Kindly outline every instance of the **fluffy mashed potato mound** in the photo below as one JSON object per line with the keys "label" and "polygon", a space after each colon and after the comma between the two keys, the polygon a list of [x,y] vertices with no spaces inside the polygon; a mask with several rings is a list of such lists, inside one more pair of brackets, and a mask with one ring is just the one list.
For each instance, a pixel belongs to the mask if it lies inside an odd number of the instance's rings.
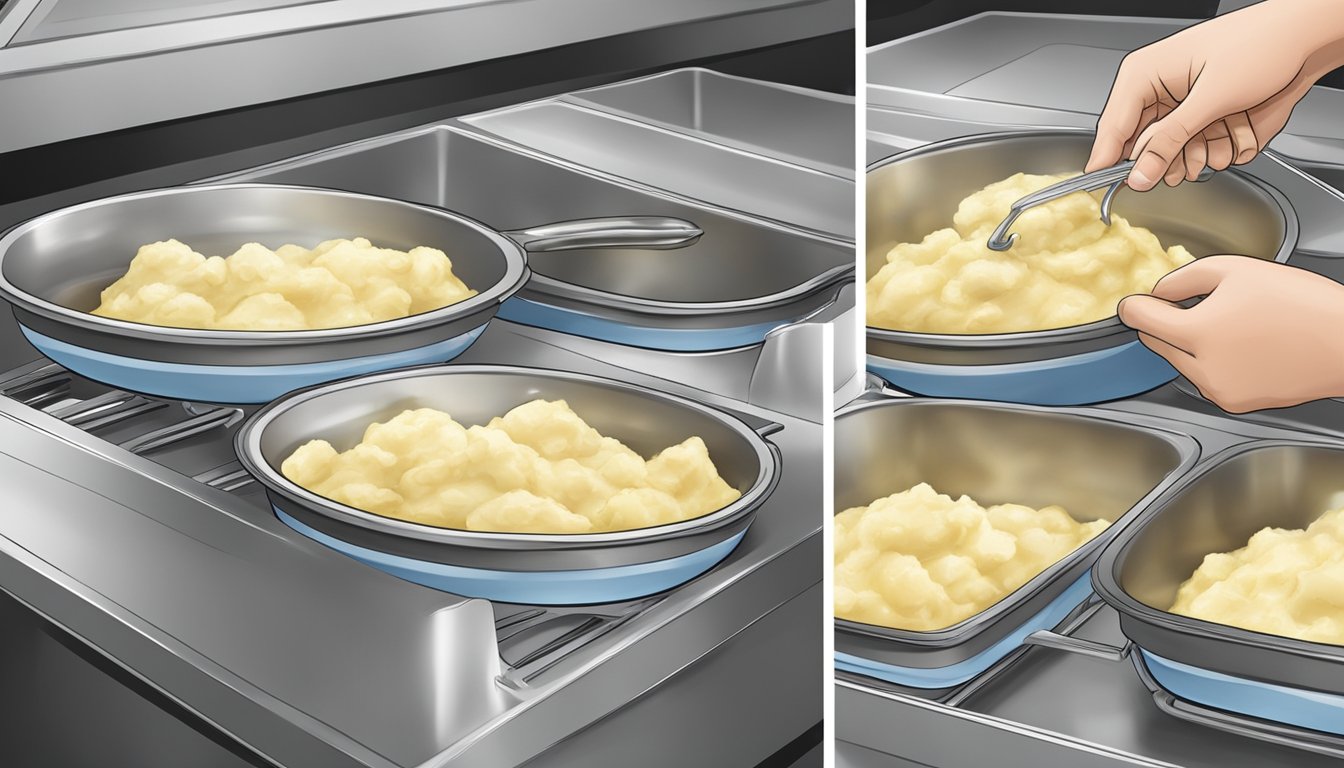
{"label": "fluffy mashed potato mound", "polygon": [[1344,510],[1329,511],[1305,529],[1264,528],[1252,536],[1246,546],[1233,552],[1208,554],[1193,575],[1181,586],[1170,612],[1249,630],[1315,642],[1344,645]]}
{"label": "fluffy mashed potato mound", "polygon": [[1149,291],[1166,274],[1194,259],[1180,244],[1164,250],[1154,233],[1112,214],[1110,227],[1100,221],[1099,199],[1083,191],[1025,211],[1012,227],[1019,237],[1012,249],[1002,252],[990,251],[985,242],[1018,199],[1069,177],[1020,174],[990,185],[961,201],[953,220],[953,227],[932,232],[919,243],[902,243],[889,250],[886,264],[866,283],[868,326],[912,332],[955,334],[992,334],[1051,329],[1083,324],[1114,316],[1119,301],[1127,295]]}
{"label": "fluffy mashed potato mound", "polygon": [[454,275],[450,258],[440,250],[421,246],[407,252],[375,247],[365,238],[326,240],[311,250],[288,243],[273,251],[258,243],[245,244],[229,257],[204,256],[175,239],[141,246],[124,276],[102,291],[100,305],[92,314],[111,318],[162,326],[204,329],[274,331],[346,327],[395,319],[454,304],[477,294]]}
{"label": "fluffy mashed potato mound", "polygon": [[1037,509],[1013,503],[984,507],[965,495],[955,500],[922,483],[910,489],[837,514],[834,523],[835,615],[839,618],[905,630],[928,631],[947,628],[990,607],[1108,527],[1109,521],[1079,522],[1058,505]]}
{"label": "fluffy mashed potato mound", "polygon": [[702,516],[730,504],[742,495],[721,478],[702,439],[696,435],[665,449],[648,461],[615,438],[601,436],[563,401],[532,400],[483,426],[463,427],[447,413],[429,408],[406,410],[385,423],[371,423],[359,444],[340,453],[324,440],[312,440],[296,449],[282,464],[281,471],[289,480],[324,497],[384,516],[439,527],[498,532],[581,533],[626,530],[661,525]]}

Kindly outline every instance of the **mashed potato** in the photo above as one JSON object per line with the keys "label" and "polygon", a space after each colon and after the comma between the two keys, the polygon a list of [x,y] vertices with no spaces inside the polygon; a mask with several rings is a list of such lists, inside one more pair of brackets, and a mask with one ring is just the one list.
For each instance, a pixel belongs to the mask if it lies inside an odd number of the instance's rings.
{"label": "mashed potato", "polygon": [[1170,612],[1255,631],[1316,642],[1344,645],[1344,510],[1328,511],[1304,530],[1265,528],[1253,535],[1246,546],[1233,552],[1208,554],[1197,570],[1180,588]]}
{"label": "mashed potato", "polygon": [[499,532],[582,533],[646,528],[702,516],[730,504],[741,495],[721,478],[701,437],[691,437],[647,461],[616,439],[602,436],[571,410],[565,401],[533,400],[482,426],[464,427],[442,411],[426,408],[404,411],[388,422],[369,425],[359,445],[339,453],[326,440],[313,440],[301,446],[282,463],[281,472],[294,483],[330,499],[384,516],[440,527]]}
{"label": "mashed potato", "polygon": [[991,251],[985,243],[1017,199],[1068,177],[1019,174],[990,185],[962,201],[953,219],[954,228],[937,230],[917,244],[898,244],[887,255],[887,262],[867,283],[867,325],[875,327],[912,332],[958,334],[988,334],[1050,329],[1083,324],[1114,316],[1118,302],[1127,295],[1148,291],[1166,274],[1194,259],[1179,244],[1165,250],[1152,232],[1113,215],[1109,228],[1099,220],[1099,200],[1082,192],[1025,211],[1012,228],[1020,237],[1008,252]]}
{"label": "mashed potato", "polygon": [[206,257],[175,239],[141,246],[125,275],[101,292],[101,304],[92,314],[153,325],[206,329],[278,331],[343,327],[373,323],[425,312],[462,301],[476,293],[453,274],[451,262],[443,252],[429,247],[415,247],[408,252],[374,247],[367,239],[324,241],[311,250],[290,243],[273,251],[257,243],[245,244],[229,257]]}
{"label": "mashed potato", "polygon": [[907,630],[926,631],[946,628],[985,610],[1108,527],[1106,519],[1081,524],[1058,505],[1036,509],[1011,503],[984,508],[966,495],[955,500],[922,483],[910,489],[843,512],[835,516],[835,615],[839,618]]}

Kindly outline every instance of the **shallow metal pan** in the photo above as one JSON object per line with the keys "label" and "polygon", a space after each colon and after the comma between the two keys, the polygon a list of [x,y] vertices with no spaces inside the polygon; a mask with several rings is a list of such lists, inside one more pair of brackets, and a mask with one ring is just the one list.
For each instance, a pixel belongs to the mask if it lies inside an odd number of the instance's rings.
{"label": "shallow metal pan", "polygon": [[[537,254],[530,257],[531,279],[499,309],[503,319],[594,339],[650,349],[689,352],[722,350],[759,344],[771,330],[798,321],[831,303],[838,286],[854,278],[853,244],[803,232],[692,201],[453,127],[438,127],[346,146],[250,171],[229,179],[311,185],[359,191],[447,208],[499,229],[512,229],[542,221],[580,219],[628,211],[690,220],[705,233],[697,242],[670,255],[634,249],[578,250],[560,254]],[[711,179],[724,173],[723,168],[699,162],[687,168]],[[573,140],[594,141],[586,134]]]}
{"label": "shallow metal pan", "polygon": [[913,399],[891,399],[857,405],[838,413],[835,428],[835,508],[837,512],[924,482],[953,497],[966,493],[984,505],[1009,502],[1038,506],[1058,504],[1083,521],[1103,517],[1113,521],[1108,529],[985,611],[941,631],[919,632],[886,628],[841,619],[836,621],[836,651],[844,669],[915,687],[946,688],[969,680],[1018,647],[1030,631],[1050,628],[1064,620],[1090,593],[1086,575],[1104,542],[1195,464],[1199,448],[1193,437],[1153,426],[1136,417],[1091,409],[1047,409],[1027,406]]}
{"label": "shallow metal pan", "polygon": [[[1270,635],[1168,613],[1180,585],[1194,572],[1207,554],[1243,548],[1252,534],[1267,526],[1303,528],[1326,511],[1344,504],[1344,446],[1290,441],[1258,441],[1226,450],[1120,534],[1103,550],[1092,575],[1097,593],[1120,614],[1121,630],[1146,654],[1168,661],[1245,680],[1333,694],[1344,694],[1344,647]],[[1235,699],[1219,706],[1236,707]]]}
{"label": "shallow metal pan", "polygon": [[[240,428],[235,443],[240,462],[263,484],[279,517],[297,530],[396,575],[459,594],[532,604],[582,604],[632,599],[676,586],[713,566],[731,552],[778,481],[779,451],[740,419],[689,400],[591,376],[519,367],[454,365],[414,368],[350,379],[295,393],[262,409]],[[732,505],[699,518],[641,530],[571,535],[478,532],[434,527],[384,517],[335,502],[299,487],[279,473],[280,464],[301,444],[313,438],[325,438],[340,450],[356,443],[370,422],[385,420],[408,408],[435,406],[465,424],[481,424],[535,398],[563,399],[601,433],[618,438],[645,457],[695,434],[703,438],[723,479],[743,493]]]}
{"label": "shallow metal pan", "polygon": [[[1177,374],[1165,361],[1141,345],[1135,332],[1113,317],[1080,326],[1023,333],[968,335],[914,333],[867,327],[868,368],[899,388],[919,394],[1059,405],[1094,403],[1137,394],[1174,379]],[[1083,130],[1053,129],[984,134],[934,143],[872,164],[867,173],[867,278],[879,271],[890,248],[901,242],[918,242],[931,231],[948,226],[960,200],[986,185],[1018,173],[1067,173],[1083,169],[1094,134]],[[1152,230],[1165,245],[1184,244],[1196,257],[1220,253],[1241,253],[1284,262],[1297,242],[1298,221],[1289,202],[1280,192],[1245,170],[1235,168],[1215,175],[1209,181],[1140,193],[1122,191],[1114,202],[1115,213]]]}
{"label": "shallow metal pan", "polygon": [[[61,209],[21,224],[0,238],[0,295],[10,302],[25,337],[49,358],[78,373],[122,389],[178,399],[236,403],[263,403],[289,390],[355,374],[452,359],[473,342],[504,301],[520,289],[529,277],[526,249],[536,251],[610,247],[668,248],[694,241],[701,232],[691,223],[657,216],[567,222],[504,234],[452,211],[350,192],[280,185],[234,184],[176,188],[128,194]],[[238,331],[171,328],[111,319],[89,314],[99,303],[99,292],[123,273],[139,245],[175,237],[202,253],[228,254],[254,240],[275,247],[290,241],[310,247],[328,238],[364,236],[383,247],[434,246],[449,254],[457,274],[479,294],[457,304],[404,318],[351,327],[300,331]]]}

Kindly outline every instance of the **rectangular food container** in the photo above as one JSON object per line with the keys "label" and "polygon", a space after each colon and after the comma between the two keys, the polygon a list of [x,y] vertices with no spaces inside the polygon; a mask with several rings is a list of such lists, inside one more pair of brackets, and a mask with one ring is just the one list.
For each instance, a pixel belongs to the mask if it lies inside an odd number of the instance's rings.
{"label": "rectangular food container", "polygon": [[855,178],[853,132],[856,108],[854,98],[805,88],[727,75],[703,68],[687,68],[568,94],[562,100],[617,114],[697,137],[850,179]]}
{"label": "rectangular food container", "polygon": [[1110,519],[1112,526],[985,611],[943,630],[920,632],[888,628],[836,619],[836,667],[911,688],[943,689],[967,682],[1019,647],[1028,633],[1057,626],[1091,594],[1087,573],[1105,541],[1130,522],[1134,515],[1195,465],[1200,449],[1194,438],[1162,428],[1142,417],[1084,408],[1057,409],[948,400],[889,399],[852,406],[837,415],[835,429],[835,509],[840,512],[925,482],[948,496],[968,495],[984,506],[1009,502],[1035,506],[1060,505],[1080,520]]}
{"label": "rectangular food container", "polygon": [[555,101],[543,101],[463,118],[464,123],[505,140],[572,162],[642,184],[809,232],[852,242],[854,238],[853,179],[830,174],[586,107]]}
{"label": "rectangular food container", "polygon": [[[705,234],[693,245],[672,251],[645,251],[624,248],[535,254],[528,258],[533,277],[499,312],[501,318],[592,338],[669,351],[710,351],[757,345],[771,329],[797,321],[831,304],[854,272],[852,246],[631,185],[449,126],[437,126],[388,138],[357,143],[223,179],[332,187],[448,208],[488,225],[505,229],[598,216],[627,215],[667,215],[695,223]],[[683,170],[712,177],[704,163]]]}
{"label": "rectangular food container", "polygon": [[1137,660],[1162,687],[1178,697],[1224,710],[1331,733],[1344,734],[1344,647],[1250,631],[1167,612],[1181,584],[1193,574],[1207,554],[1241,549],[1253,534],[1265,527],[1304,528],[1328,510],[1344,507],[1344,445],[1278,440],[1253,442],[1223,451],[1167,498],[1144,513],[1104,548],[1093,575],[1098,594],[1119,612],[1122,632],[1138,647]]}

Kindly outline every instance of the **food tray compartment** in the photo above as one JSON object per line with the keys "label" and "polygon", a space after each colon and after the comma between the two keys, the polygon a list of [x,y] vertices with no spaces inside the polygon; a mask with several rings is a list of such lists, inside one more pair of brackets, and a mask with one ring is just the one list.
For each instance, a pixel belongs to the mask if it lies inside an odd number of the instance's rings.
{"label": "food tray compartment", "polygon": [[570,104],[548,101],[504,109],[462,119],[469,125],[510,142],[593,169],[699,201],[850,242],[854,237],[852,180],[749,153],[629,119]]}
{"label": "food tray compartment", "polygon": [[[584,250],[529,256],[534,277],[524,291],[565,292],[565,284],[647,301],[688,302],[707,305],[756,302],[773,297],[803,299],[844,278],[852,267],[852,248],[626,186],[447,127],[437,127],[392,138],[351,145],[229,177],[229,181],[258,181],[332,187],[444,207],[503,230],[572,219],[616,215],[663,215],[691,220],[705,232],[696,244],[671,251],[624,249]],[[589,311],[603,311],[602,305],[589,305]]]}
{"label": "food tray compartment", "polygon": [[1258,441],[1225,451],[1175,493],[1146,512],[1106,547],[1093,574],[1098,593],[1121,613],[1121,630],[1145,652],[1166,660],[1237,678],[1331,694],[1344,694],[1344,647],[1270,635],[1168,613],[1180,585],[1193,573],[1208,553],[1231,551],[1245,546],[1250,536],[1264,527],[1303,528],[1328,510],[1344,506],[1344,445],[1290,441]]}
{"label": "food tray compartment", "polygon": [[1111,519],[1111,527],[988,609],[950,628],[929,632],[896,630],[837,619],[837,652],[888,667],[888,681],[928,688],[946,687],[970,680],[1017,647],[1028,632],[1057,626],[1090,592],[1086,572],[1105,542],[1149,502],[1192,468],[1199,454],[1198,442],[1188,435],[1148,425],[1142,418],[1126,415],[1122,421],[1103,411],[1088,409],[1050,409],[1002,404],[904,399],[866,403],[844,410],[836,417],[836,511],[857,506],[923,482],[950,496],[969,495],[982,505],[1012,502],[1038,507],[1057,503],[1081,520]]}
{"label": "food tray compartment", "polygon": [[562,100],[631,118],[689,135],[850,179],[854,178],[854,147],[852,139],[855,117],[854,98],[804,88],[727,75],[703,68],[687,68],[566,95]]}

